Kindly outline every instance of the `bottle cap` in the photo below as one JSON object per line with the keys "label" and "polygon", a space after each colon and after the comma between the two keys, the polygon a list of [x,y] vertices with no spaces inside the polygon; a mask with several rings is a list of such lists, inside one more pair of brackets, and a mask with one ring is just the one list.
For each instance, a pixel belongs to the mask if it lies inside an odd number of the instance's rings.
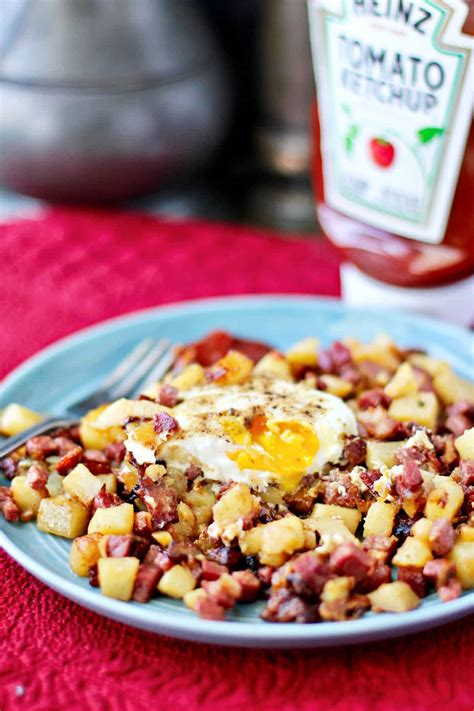
{"label": "bottle cap", "polygon": [[442,319],[461,326],[470,327],[474,324],[474,276],[445,286],[426,288],[409,288],[399,287],[384,283],[367,276],[352,264],[346,263],[341,266],[341,277],[342,297],[347,305],[358,307],[385,307],[389,309],[409,310],[436,318]]}

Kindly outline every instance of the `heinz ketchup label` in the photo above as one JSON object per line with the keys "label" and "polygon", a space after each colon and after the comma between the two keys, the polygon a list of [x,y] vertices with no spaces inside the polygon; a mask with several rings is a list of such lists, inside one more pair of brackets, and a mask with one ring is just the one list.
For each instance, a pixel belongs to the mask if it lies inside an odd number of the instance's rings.
{"label": "heinz ketchup label", "polygon": [[472,38],[460,32],[467,13],[467,3],[457,0],[308,0],[311,36],[318,94],[325,201],[333,208],[362,222],[402,236],[434,244],[443,240],[472,116],[474,93],[474,44]]}

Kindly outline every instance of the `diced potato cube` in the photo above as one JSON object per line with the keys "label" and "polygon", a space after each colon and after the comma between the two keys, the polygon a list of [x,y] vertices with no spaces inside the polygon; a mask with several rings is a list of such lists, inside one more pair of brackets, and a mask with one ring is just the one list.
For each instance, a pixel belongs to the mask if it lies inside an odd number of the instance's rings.
{"label": "diced potato cube", "polygon": [[196,585],[196,580],[190,571],[190,570],[180,565],[176,565],[164,573],[158,584],[158,589],[162,594],[179,599],[184,597],[184,595],[194,589]]}
{"label": "diced potato cube", "polygon": [[367,360],[374,362],[390,371],[395,371],[398,367],[400,363],[400,359],[396,346],[386,334],[380,334],[369,344],[363,344],[352,338],[345,339],[345,343],[348,347],[355,362],[358,363]]}
{"label": "diced potato cube", "polygon": [[220,529],[224,529],[229,525],[248,515],[253,512],[258,504],[258,500],[252,495],[248,486],[244,484],[237,484],[224,493],[220,500],[216,502],[212,508],[214,520]]}
{"label": "diced potato cube", "polygon": [[138,471],[133,467],[129,464],[125,464],[122,470],[119,474],[118,478],[124,487],[127,492],[131,492],[134,487],[139,483],[140,477]]}
{"label": "diced potato cube", "polygon": [[433,377],[448,367],[448,364],[444,361],[419,353],[414,353],[408,356],[409,361],[415,366],[425,371]]}
{"label": "diced potato cube", "polygon": [[107,493],[117,493],[117,478],[115,474],[109,473],[111,474],[99,474],[94,476],[100,483],[101,487],[105,485]]}
{"label": "diced potato cube", "polygon": [[99,544],[101,534],[93,534],[78,537],[73,540],[69,555],[69,564],[72,571],[77,575],[83,577],[88,577],[89,568],[97,563],[100,557]]}
{"label": "diced potato cube", "polygon": [[417,514],[420,505],[416,498],[410,495],[409,495],[402,499],[401,507],[406,514],[409,518],[413,518]]}
{"label": "diced potato cube", "polygon": [[435,487],[428,496],[427,502],[425,506],[425,516],[432,521],[442,517],[447,518],[452,521],[462,505],[464,498],[464,493],[460,485],[448,477],[437,477],[435,480]]}
{"label": "diced potato cube", "polygon": [[337,600],[347,600],[354,585],[354,578],[347,576],[341,576],[328,580],[325,584],[321,596],[321,600],[326,603],[333,602]]}
{"label": "diced potato cube", "polygon": [[464,431],[462,435],[456,438],[455,442],[455,446],[461,458],[465,460],[474,460],[474,427]]}
{"label": "diced potato cube", "polygon": [[[152,464],[147,466],[145,471],[145,475],[153,481],[157,481],[161,478],[166,474],[166,469],[163,465],[159,464]],[[152,446],[154,447],[156,443],[156,439]]]}
{"label": "diced potato cube", "polygon": [[186,606],[192,610],[197,610],[199,602],[207,597],[207,594],[203,588],[196,588],[184,594],[183,601]]}
{"label": "diced potato cube", "polygon": [[246,381],[250,376],[254,367],[253,361],[244,354],[238,351],[231,350],[208,369],[210,374],[219,374],[222,370],[222,375],[216,378],[211,378],[221,385],[231,385],[240,384]]}
{"label": "diced potato cube", "polygon": [[59,475],[57,471],[53,470],[54,471],[50,472],[46,486],[47,491],[50,497],[54,497],[64,493],[63,480],[63,476]]}
{"label": "diced potato cube", "polygon": [[321,518],[311,517],[304,520],[304,526],[314,531],[318,532],[321,537],[321,543],[324,547],[329,546],[328,551],[333,548],[335,544],[350,541],[359,544],[358,540],[349,530],[342,519],[338,518]]}
{"label": "diced potato cube", "polygon": [[188,539],[196,534],[197,522],[196,517],[192,509],[186,503],[181,501],[177,506],[178,522],[171,525],[170,529],[175,540]]}
{"label": "diced potato cube", "polygon": [[135,557],[125,557],[121,558],[100,558],[98,561],[98,574],[100,589],[103,594],[112,598],[124,601],[129,601],[132,597],[134,585],[139,566],[139,559]]}
{"label": "diced potato cube", "polygon": [[184,496],[186,501],[194,511],[198,524],[202,524],[206,525],[210,523],[212,519],[212,507],[215,503],[216,499],[215,495],[209,486],[197,486]]}
{"label": "diced potato cube", "polygon": [[474,526],[464,525],[460,526],[458,530],[458,542],[474,542]]}
{"label": "diced potato cube", "polygon": [[255,366],[254,370],[254,374],[258,376],[266,376],[286,380],[293,380],[291,369],[287,360],[283,355],[276,351],[270,351],[269,353],[265,354]]}
{"label": "diced potato cube", "polygon": [[98,429],[95,424],[99,416],[108,406],[105,404],[88,412],[81,420],[80,427],[80,435],[82,443],[86,449],[105,449],[111,443],[124,440],[124,433],[122,427],[114,427],[107,429]]}
{"label": "diced potato cube", "polygon": [[394,504],[378,501],[373,503],[372,503],[367,513],[364,524],[364,537],[375,535],[386,536],[390,536],[393,528],[395,516],[397,512],[397,508]]}
{"label": "diced potato cube", "polygon": [[64,495],[59,495],[52,498],[46,498],[41,501],[37,517],[37,526],[42,531],[67,538],[75,538],[82,535],[86,532],[89,515],[88,509],[78,500],[68,498]]}
{"label": "diced potato cube", "polygon": [[7,436],[13,436],[38,423],[44,418],[34,411],[15,403],[11,403],[5,407],[1,414],[0,421],[0,434]]}
{"label": "diced potato cube", "polygon": [[285,354],[287,362],[293,367],[311,367],[317,365],[318,361],[317,351],[318,353],[319,342],[317,338],[310,337],[301,340],[294,344]]}
{"label": "diced potato cube", "polygon": [[241,551],[245,555],[253,555],[259,553],[262,547],[264,526],[260,525],[242,532],[239,535],[239,543]]}
{"label": "diced potato cube", "polygon": [[121,426],[124,422],[130,418],[136,418],[146,420],[151,420],[154,416],[164,412],[170,413],[170,409],[149,400],[133,400],[122,398],[107,406],[99,415],[93,425],[98,429],[106,429],[117,426]]}
{"label": "diced potato cube", "polygon": [[340,506],[317,503],[314,506],[309,517],[304,521],[307,522],[313,519],[341,519],[350,532],[354,534],[360,522],[362,515],[359,510]]}
{"label": "diced potato cube", "polygon": [[41,502],[47,495],[44,490],[35,490],[29,485],[26,476],[17,476],[12,480],[11,487],[11,491],[14,501],[20,509],[22,513],[36,515],[39,509]]}
{"label": "diced potato cube", "polygon": [[464,589],[469,589],[474,588],[474,541],[458,541],[454,546],[450,554],[450,557],[456,565],[456,574]]}
{"label": "diced potato cube", "polygon": [[439,404],[435,394],[431,392],[422,392],[405,396],[400,398],[394,399],[389,408],[388,414],[396,420],[403,422],[415,422],[430,429],[435,429],[437,422],[439,411]]}
{"label": "diced potato cube", "polygon": [[98,508],[90,521],[88,529],[88,533],[97,533],[118,535],[131,533],[133,531],[134,519],[134,510],[132,504],[125,503],[118,506],[107,508]]}
{"label": "diced potato cube", "polygon": [[396,465],[395,452],[402,447],[404,443],[400,441],[396,442],[387,442],[372,440],[367,441],[366,462],[368,469],[380,469],[384,467],[390,468]]}
{"label": "diced potato cube", "polygon": [[157,543],[164,547],[168,546],[172,541],[173,539],[171,535],[168,531],[160,531],[158,532],[152,533],[152,537],[156,540]]}
{"label": "diced potato cube", "polygon": [[411,535],[416,538],[426,543],[428,543],[431,530],[433,524],[432,520],[425,518],[421,518],[414,523],[411,529]]}
{"label": "diced potato cube", "polygon": [[433,558],[431,551],[427,543],[417,538],[408,536],[393,558],[393,564],[402,567],[412,566],[419,568],[423,568],[426,563]]}
{"label": "diced potato cube", "polygon": [[331,375],[321,375],[319,379],[323,382],[326,387],[326,391],[331,394],[341,398],[345,398],[352,393],[354,389],[353,384],[337,376]]}
{"label": "diced potato cube", "polygon": [[474,383],[461,378],[453,371],[448,364],[434,376],[433,384],[436,392],[444,404],[453,404],[464,399],[474,404]]}
{"label": "diced potato cube", "polygon": [[78,499],[84,504],[88,505],[100,491],[102,484],[100,480],[90,472],[90,470],[83,464],[78,464],[68,475],[64,477],[63,482],[64,489],[69,495]]}
{"label": "diced potato cube", "polygon": [[191,363],[182,370],[181,372],[170,379],[170,384],[182,391],[188,390],[194,387],[198,386],[207,382],[204,368],[199,363]]}
{"label": "diced potato cube", "polygon": [[260,561],[264,564],[272,565],[275,557],[279,559],[283,556],[283,561],[286,555],[290,555],[296,551],[303,548],[305,544],[305,533],[302,520],[292,515],[283,518],[264,525],[263,529],[262,544],[260,554]]}
{"label": "diced potato cube", "polygon": [[318,353],[320,342],[318,338],[314,337],[305,337],[291,345],[286,351],[285,356],[290,364],[294,365],[315,366],[318,362]]}
{"label": "diced potato cube", "polygon": [[418,385],[414,370],[411,364],[407,362],[403,362],[398,368],[392,379],[390,381],[385,387],[385,391],[388,396],[392,398],[398,398],[418,392]]}
{"label": "diced potato cube", "polygon": [[391,583],[385,583],[368,595],[373,611],[378,612],[382,611],[393,612],[405,612],[414,609],[419,605],[420,599],[408,584],[402,581],[396,581]]}

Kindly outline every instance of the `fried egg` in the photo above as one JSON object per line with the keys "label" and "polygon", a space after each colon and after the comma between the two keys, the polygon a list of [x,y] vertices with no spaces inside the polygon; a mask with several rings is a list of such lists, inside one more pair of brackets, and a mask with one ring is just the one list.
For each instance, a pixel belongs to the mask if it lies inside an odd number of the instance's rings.
{"label": "fried egg", "polygon": [[224,387],[211,384],[198,387],[182,393],[183,400],[173,410],[173,416],[179,424],[179,430],[167,439],[155,436],[149,431],[145,440],[130,431],[125,445],[139,463],[153,463],[156,459],[165,461],[169,470],[184,471],[191,463],[201,467],[206,477],[219,482],[236,482],[245,483],[258,490],[264,490],[270,485],[275,485],[286,492],[293,491],[305,475],[320,473],[327,465],[336,463],[340,460],[347,436],[357,434],[356,420],[352,411],[340,398],[315,389],[303,382],[295,383],[261,376],[254,378],[244,384]]}

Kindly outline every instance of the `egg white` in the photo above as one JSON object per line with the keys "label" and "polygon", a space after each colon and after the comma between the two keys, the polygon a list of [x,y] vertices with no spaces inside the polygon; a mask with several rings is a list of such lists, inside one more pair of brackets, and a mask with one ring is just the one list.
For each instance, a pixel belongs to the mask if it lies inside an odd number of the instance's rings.
{"label": "egg white", "polygon": [[[268,422],[297,422],[312,429],[319,441],[317,452],[310,464],[301,472],[301,476],[320,473],[327,464],[336,463],[340,460],[347,436],[357,434],[357,427],[355,417],[351,409],[338,397],[316,390],[304,382],[296,383],[263,377],[254,378],[245,384],[223,387],[210,384],[182,392],[183,401],[172,410],[180,426],[179,432],[163,443],[158,443],[155,450],[151,451],[135,440],[131,431],[125,444],[128,450],[133,453],[139,463],[151,463],[157,459],[164,460],[170,470],[183,471],[192,463],[202,468],[207,478],[221,482],[237,482],[246,483],[253,488],[263,490],[271,484],[280,483],[275,472],[260,469],[242,468],[228,456],[242,448],[223,426],[223,419],[230,418],[246,427],[256,415],[264,415]],[[251,447],[254,452],[265,451],[254,442]]]}

